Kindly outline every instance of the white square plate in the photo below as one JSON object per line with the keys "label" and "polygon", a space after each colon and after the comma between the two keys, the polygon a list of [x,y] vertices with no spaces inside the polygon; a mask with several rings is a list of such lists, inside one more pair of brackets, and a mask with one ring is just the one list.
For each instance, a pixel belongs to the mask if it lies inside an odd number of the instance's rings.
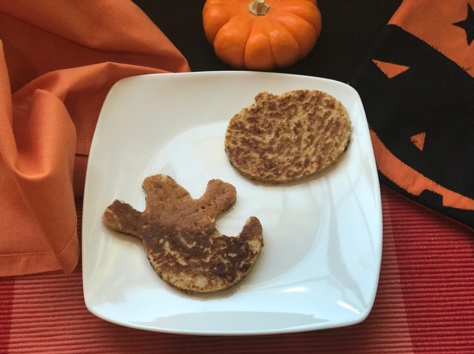
{"label": "white square plate", "polygon": [[[82,238],[84,295],[87,308],[98,317],[125,326],[154,331],[209,335],[264,334],[313,330],[350,325],[364,320],[371,310],[377,289],[382,249],[382,221],[379,182],[365,113],[359,96],[353,88],[340,82],[313,77],[257,72],[202,72],[193,73],[144,75],[121,80],[110,90],[99,118],[89,158],[84,201]],[[189,191],[193,199],[201,196],[209,180],[215,178],[231,183],[237,188],[237,203],[217,220],[217,228],[226,235],[237,235],[250,215],[258,216],[263,226],[265,247],[249,275],[235,287],[220,293],[205,295],[188,295],[164,283],[151,268],[140,240],[106,229],[100,217],[108,205],[115,199],[123,200],[140,210],[145,208],[145,195],[140,186],[144,178],[157,173],[168,174]],[[241,176],[229,163],[224,150],[224,135],[229,120],[242,108],[251,104],[256,94],[265,90],[277,95],[294,89],[315,89],[324,91],[338,98],[348,110],[353,126],[352,142],[340,161],[319,175],[292,184],[271,186],[253,182]]]}

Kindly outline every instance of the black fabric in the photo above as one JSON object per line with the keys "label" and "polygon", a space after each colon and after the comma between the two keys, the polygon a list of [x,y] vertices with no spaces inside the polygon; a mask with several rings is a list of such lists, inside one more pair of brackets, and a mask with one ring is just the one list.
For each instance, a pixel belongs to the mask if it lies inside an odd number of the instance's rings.
{"label": "black fabric", "polygon": [[[364,105],[370,126],[390,152],[407,165],[422,174],[424,178],[462,196],[474,199],[474,79],[455,63],[447,58],[430,45],[395,25],[387,25],[370,51],[363,65],[355,73],[349,83],[359,92]],[[445,205],[443,193],[435,193],[428,188],[419,195],[408,193],[400,181],[382,174],[381,181],[405,196],[474,228],[474,211]],[[377,66],[373,60],[402,65],[410,68],[394,78],[388,78]],[[412,143],[411,137],[420,133],[425,133],[426,137],[422,151]]]}

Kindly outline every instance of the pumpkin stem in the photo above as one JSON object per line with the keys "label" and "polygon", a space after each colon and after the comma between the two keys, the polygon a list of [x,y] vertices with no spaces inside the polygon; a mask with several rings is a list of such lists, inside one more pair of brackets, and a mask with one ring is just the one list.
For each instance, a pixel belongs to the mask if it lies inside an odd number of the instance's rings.
{"label": "pumpkin stem", "polygon": [[256,16],[261,16],[265,15],[270,7],[270,5],[266,4],[265,4],[264,0],[253,0],[248,6],[248,8],[249,12]]}

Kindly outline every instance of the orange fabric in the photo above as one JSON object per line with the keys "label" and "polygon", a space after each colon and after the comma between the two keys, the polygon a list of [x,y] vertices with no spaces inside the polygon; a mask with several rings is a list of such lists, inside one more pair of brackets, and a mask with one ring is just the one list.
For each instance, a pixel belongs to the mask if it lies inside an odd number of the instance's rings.
{"label": "orange fabric", "polygon": [[389,179],[399,182],[399,186],[408,192],[418,197],[424,190],[429,190],[443,197],[442,206],[468,210],[474,210],[474,200],[450,190],[434,182],[403,162],[390,152],[372,129],[370,133],[375,156],[379,170],[383,172]]}
{"label": "orange fabric", "polygon": [[390,63],[383,62],[378,60],[372,60],[383,73],[390,79],[391,79],[404,72],[410,68],[406,66]]}
{"label": "orange fabric", "polygon": [[104,99],[112,85],[121,78],[138,74],[190,71],[185,58],[139,8],[129,0],[63,0],[59,1],[37,0],[0,1],[0,276],[20,275],[57,270],[71,272],[77,264],[79,253],[75,197],[82,195],[88,154],[97,119]]}

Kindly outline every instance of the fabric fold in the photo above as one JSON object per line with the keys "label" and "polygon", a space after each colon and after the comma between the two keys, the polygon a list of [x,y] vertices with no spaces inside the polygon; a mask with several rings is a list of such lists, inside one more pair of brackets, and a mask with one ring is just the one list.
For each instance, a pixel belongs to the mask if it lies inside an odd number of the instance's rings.
{"label": "fabric fold", "polygon": [[189,71],[187,61],[167,38],[133,2],[126,0],[73,1],[52,2],[47,0],[30,1],[0,2],[0,204],[0,276],[11,276],[61,270],[67,273],[74,270],[80,253],[75,205],[75,197],[82,197],[88,155],[97,119],[103,102],[110,88],[119,80],[129,76],[154,73]]}

